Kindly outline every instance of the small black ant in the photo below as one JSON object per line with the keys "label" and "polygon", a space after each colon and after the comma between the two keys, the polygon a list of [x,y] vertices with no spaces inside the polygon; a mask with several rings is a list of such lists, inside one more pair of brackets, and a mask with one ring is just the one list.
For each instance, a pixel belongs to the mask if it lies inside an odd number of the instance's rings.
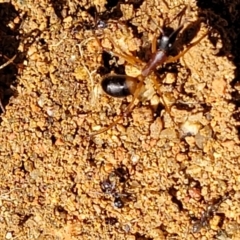
{"label": "small black ant", "polygon": [[[181,16],[180,17],[179,25],[169,36],[165,35],[163,30],[161,29],[162,37],[158,40],[154,37],[152,44],[152,55],[149,61],[142,67],[141,74],[137,77],[131,77],[126,75],[112,74],[108,74],[103,77],[101,84],[102,88],[106,94],[111,96],[120,98],[125,97],[129,95],[133,95],[133,99],[126,108],[122,115],[108,126],[90,134],[92,136],[100,134],[110,129],[119,122],[122,118],[126,116],[130,113],[134,106],[135,100],[140,97],[142,92],[145,79],[160,65],[164,63],[168,63],[173,62],[177,60],[181,57],[193,47],[199,43],[208,33],[207,32],[197,40],[189,45],[188,48],[179,53],[177,56],[169,56],[169,54],[172,49],[177,37],[187,21],[186,20],[181,24],[182,17],[188,7],[184,7],[177,15],[172,21],[177,17]],[[113,54],[124,59],[128,62],[135,65],[143,64],[143,62],[137,58],[133,56],[129,55],[125,53],[115,53]],[[160,97],[161,93],[159,89],[159,84],[156,78],[153,78],[154,83],[157,87],[158,93]],[[165,103],[164,98],[162,100],[169,115],[171,116],[170,111]],[[100,40],[96,39],[100,46],[101,46]],[[113,42],[109,37],[109,40],[114,44]]]}
{"label": "small black ant", "polygon": [[115,175],[117,175],[119,179],[120,183],[123,183],[127,181],[130,175],[129,176],[129,172],[126,166],[122,165],[121,166],[115,169],[114,171]]}
{"label": "small black ant", "polygon": [[111,181],[109,175],[108,178],[104,180],[101,182],[100,181],[100,186],[102,191],[107,194],[113,194],[111,193],[115,192],[115,183]]}
{"label": "small black ant", "polygon": [[105,218],[105,223],[111,225],[115,225],[118,221],[118,219],[114,217],[109,217]]}
{"label": "small black ant", "polygon": [[[114,205],[116,208],[120,208],[124,207],[124,200],[130,198],[130,194],[129,193],[121,192],[121,193],[117,191],[117,183],[119,180],[119,183],[125,183],[129,177],[129,172],[127,168],[123,165],[115,169],[108,175],[107,179],[104,180],[100,182],[100,187],[102,191],[103,192],[107,194],[112,196],[114,199]],[[118,180],[116,178],[117,176]]]}
{"label": "small black ant", "polygon": [[230,197],[229,194],[224,196],[216,200],[211,204],[206,207],[206,208],[203,212],[200,219],[196,221],[193,225],[192,230],[193,233],[196,233],[200,231],[202,229],[200,228],[207,227],[209,225],[209,221],[213,218],[222,203],[223,202]]}

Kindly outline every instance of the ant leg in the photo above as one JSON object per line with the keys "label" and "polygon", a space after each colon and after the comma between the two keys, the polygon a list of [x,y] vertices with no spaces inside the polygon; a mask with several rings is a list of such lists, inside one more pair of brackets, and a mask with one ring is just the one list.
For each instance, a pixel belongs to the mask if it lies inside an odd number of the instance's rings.
{"label": "ant leg", "polygon": [[1,109],[4,114],[5,112],[5,110],[2,103],[1,98],[0,100],[0,109]]}
{"label": "ant leg", "polygon": [[197,40],[189,45],[184,51],[180,52],[177,56],[171,57],[172,56],[168,57],[168,59],[164,62],[167,63],[168,63],[176,61],[181,57],[185,55],[191,48],[195,46],[204,38],[208,35],[209,31],[206,32],[206,33]]}
{"label": "ant leg", "polygon": [[171,10],[172,9],[174,9],[182,5],[185,5],[183,4],[179,4],[178,6],[174,7],[169,7],[169,5],[166,0],[162,0],[162,1],[165,5],[167,8]]}
{"label": "ant leg", "polygon": [[[112,55],[119,57],[123,59],[129,63],[136,67],[139,67],[139,64],[143,65],[144,63],[139,59],[133,56],[126,53],[119,53],[110,49],[106,48],[107,47],[102,46],[102,44],[97,36],[94,36],[99,46],[105,51],[111,54]],[[114,42],[112,38],[108,36],[107,39],[111,42],[115,49],[117,49],[121,50],[121,48],[115,43]]]}
{"label": "ant leg", "polygon": [[123,116],[120,117],[110,124],[108,127],[100,129],[101,130],[91,133],[90,132],[90,137],[92,137],[98,135],[107,131],[117,124],[122,118],[123,120]]}
{"label": "ant leg", "polygon": [[180,18],[179,21],[178,25],[180,25],[178,26],[182,25],[182,20],[183,16],[187,9],[189,9],[189,3],[188,6],[186,6],[175,16],[174,17],[168,24],[168,25],[172,23],[175,19],[179,17]]}
{"label": "ant leg", "polygon": [[[182,23],[181,24],[183,16],[187,9],[189,9],[189,5],[190,7],[189,3],[187,7],[185,6],[177,15],[173,17],[173,19],[166,24],[166,23],[165,19],[163,22],[163,26],[168,25],[170,25],[174,20],[180,16],[179,22],[178,25],[179,26],[178,29],[181,29],[183,26],[186,21],[187,23],[187,20],[186,20]],[[162,35],[165,35],[162,27],[159,27],[156,22],[152,19],[152,20],[154,23],[159,29]],[[152,51],[153,53],[156,51]],[[176,32],[175,30],[174,32]]]}
{"label": "ant leg", "polygon": [[[184,25],[187,21],[188,23],[188,19],[187,18],[182,22],[183,17],[185,12],[189,12],[190,10],[190,0],[187,5],[188,6],[186,6],[173,18],[175,19],[180,16],[179,23],[178,22],[179,27],[180,25]],[[172,19],[171,23],[173,21]]]}
{"label": "ant leg", "polygon": [[154,76],[153,79],[153,81],[156,87],[157,91],[158,94],[164,106],[165,110],[171,119],[175,126],[177,126],[177,124],[174,120],[173,116],[171,114],[171,106],[169,106],[165,100],[163,95],[161,91],[160,90],[160,86],[159,82],[165,78],[166,74],[164,74],[164,76],[157,80]]}
{"label": "ant leg", "polygon": [[[134,66],[139,67],[139,64],[144,64],[141,60],[136,57],[133,56],[126,53],[118,53],[114,51],[109,51],[114,55],[122,58],[129,63]],[[122,51],[120,46],[116,43],[115,43],[111,37],[108,37],[108,38],[111,42],[114,47],[114,49],[120,49],[118,50]]]}
{"label": "ant leg", "polygon": [[14,55],[12,58],[8,59],[8,61],[2,65],[0,66],[0,70],[7,66],[8,65],[13,62],[17,55]]}
{"label": "ant leg", "polygon": [[157,50],[157,39],[155,35],[154,36],[154,37],[152,41],[151,49],[152,53],[155,53]]}

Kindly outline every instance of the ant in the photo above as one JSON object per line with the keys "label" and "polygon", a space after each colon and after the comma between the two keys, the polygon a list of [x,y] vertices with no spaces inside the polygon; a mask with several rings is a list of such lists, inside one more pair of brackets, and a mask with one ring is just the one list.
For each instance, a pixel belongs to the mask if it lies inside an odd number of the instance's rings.
{"label": "ant", "polygon": [[[135,100],[139,98],[143,92],[145,79],[159,66],[165,63],[168,63],[176,61],[185,54],[193,47],[199,43],[203,38],[207,36],[208,32],[207,32],[197,40],[189,45],[188,48],[179,53],[177,56],[169,56],[170,52],[173,48],[173,46],[180,32],[184,28],[184,24],[188,21],[186,20],[182,22],[182,17],[186,10],[189,6],[183,8],[173,19],[170,23],[180,16],[180,18],[178,26],[169,36],[165,35],[163,29],[160,29],[161,33],[160,39],[154,38],[152,42],[152,55],[150,59],[143,67],[139,76],[135,77],[131,77],[126,75],[114,74],[108,74],[103,77],[101,84],[103,91],[108,95],[113,97],[122,98],[133,94],[133,99],[126,108],[121,116],[113,122],[107,127],[103,128],[98,131],[91,133],[90,136],[94,136],[102,133],[109,130],[130,113],[134,106]],[[125,53],[113,53],[111,50],[110,52],[117,56],[122,58],[128,62],[134,65],[143,64],[143,62],[137,58],[133,56],[129,55]],[[159,84],[156,78],[153,78],[154,84],[156,86],[159,96],[162,95],[159,88]],[[162,99],[164,104],[167,112],[171,118],[170,110],[162,97]],[[103,48],[97,36],[96,39],[100,46]],[[114,45],[113,41],[109,38],[113,45]]]}
{"label": "ant", "polygon": [[119,183],[125,183],[129,177],[129,172],[127,168],[123,165],[115,169],[108,175],[107,179],[104,180],[100,182],[100,187],[102,191],[103,192],[107,194],[112,196],[114,199],[114,206],[117,208],[123,208],[124,206],[124,199],[128,199],[130,196],[130,194],[129,193],[121,192],[121,193],[117,191],[116,186],[117,186],[117,182],[116,177],[118,178]]}
{"label": "ant", "polygon": [[211,204],[207,206],[205,210],[203,212],[200,219],[196,221],[193,225],[192,230],[193,233],[196,233],[200,231],[201,229],[202,228],[208,226],[209,224],[210,219],[212,219],[215,214],[218,210],[220,206],[222,203],[223,202],[230,197],[229,195],[225,195],[225,196],[219,198]]}
{"label": "ant", "polygon": [[118,219],[114,217],[109,217],[105,218],[105,223],[111,225],[115,225],[118,221]]}

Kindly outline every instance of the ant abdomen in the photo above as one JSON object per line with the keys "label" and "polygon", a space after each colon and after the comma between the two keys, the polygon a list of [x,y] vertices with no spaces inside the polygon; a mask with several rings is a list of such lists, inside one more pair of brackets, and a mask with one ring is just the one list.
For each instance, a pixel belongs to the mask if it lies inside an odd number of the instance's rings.
{"label": "ant abdomen", "polygon": [[130,77],[125,75],[116,75],[111,74],[104,76],[102,81],[101,84],[102,88],[106,94],[111,95],[109,96],[120,98],[128,96],[132,94],[133,94],[136,89],[138,82],[137,78]]}

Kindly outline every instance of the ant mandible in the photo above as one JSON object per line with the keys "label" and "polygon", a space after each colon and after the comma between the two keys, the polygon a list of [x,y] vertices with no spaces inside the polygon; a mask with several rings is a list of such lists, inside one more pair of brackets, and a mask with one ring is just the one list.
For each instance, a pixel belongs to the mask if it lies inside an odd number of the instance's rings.
{"label": "ant mandible", "polygon": [[[187,21],[187,19],[181,23],[183,14],[184,14],[189,6],[183,8],[174,18],[171,22],[176,18],[180,16],[179,24],[177,28],[168,36],[164,34],[163,30],[161,28],[161,37],[158,42],[155,36],[152,43],[152,55],[150,59],[144,66],[141,71],[140,75],[136,77],[131,77],[126,75],[114,74],[108,74],[104,76],[102,80],[101,85],[105,93],[111,96],[120,98],[128,96],[133,94],[133,99],[126,108],[122,115],[108,126],[90,134],[90,136],[94,136],[102,133],[110,129],[130,113],[134,106],[135,100],[140,97],[143,87],[145,79],[160,65],[164,63],[168,63],[173,62],[177,60],[181,57],[193,47],[199,43],[203,38],[207,36],[208,31],[202,36],[197,40],[189,45],[188,48],[179,53],[177,56],[169,56],[170,50],[172,50],[174,44],[179,32],[183,29],[184,25]],[[115,55],[124,59],[128,62],[135,65],[142,63],[139,59],[125,53],[123,54],[119,54],[114,52],[114,56]],[[154,83],[156,86],[159,95],[161,96],[159,88],[159,84],[157,80],[153,78]],[[165,106],[166,110],[171,118],[170,110],[162,98],[162,100]],[[97,39],[97,40],[101,47],[101,42]]]}

